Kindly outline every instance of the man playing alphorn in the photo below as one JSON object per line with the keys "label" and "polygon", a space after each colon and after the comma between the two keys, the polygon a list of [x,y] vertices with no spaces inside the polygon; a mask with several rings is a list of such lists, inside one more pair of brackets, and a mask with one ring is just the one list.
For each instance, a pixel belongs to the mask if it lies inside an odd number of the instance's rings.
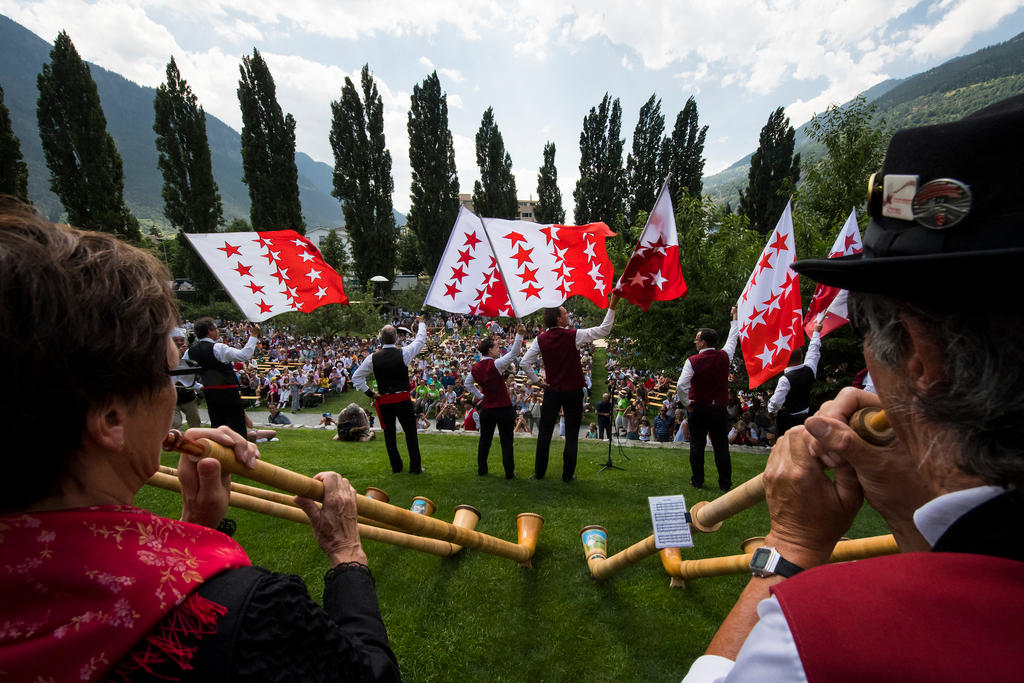
{"label": "man playing alphorn", "polygon": [[[395,429],[396,419],[402,427],[409,453],[410,473],[418,474],[423,471],[417,437],[415,416],[410,395],[410,383],[408,365],[424,346],[427,332],[423,316],[417,317],[418,331],[412,343],[401,348],[397,347],[397,331],[393,325],[385,325],[380,332],[381,348],[364,360],[353,374],[352,380],[355,387],[373,399],[384,435],[386,448],[393,473],[402,472],[404,465],[398,450]],[[379,392],[369,388],[365,378],[370,374],[374,374]]]}
{"label": "man playing alphorn", "polygon": [[[1016,96],[956,122],[899,131],[891,141],[881,172],[873,177],[868,198],[870,219],[861,256],[794,263],[795,270],[824,284],[850,290],[850,318],[864,329],[864,356],[879,394],[848,388],[778,441],[763,476],[772,529],[751,564],[755,576],[686,680],[837,681],[1020,680],[1020,646],[1024,639],[1024,428],[1024,309],[1005,300],[1017,290],[1024,251],[1024,213],[1020,201],[1020,160],[1024,155],[1024,96]],[[880,513],[894,534],[901,554],[824,567],[837,540],[848,530],[864,500]],[[847,424],[857,409],[881,405],[897,438],[887,447],[868,445]]]}

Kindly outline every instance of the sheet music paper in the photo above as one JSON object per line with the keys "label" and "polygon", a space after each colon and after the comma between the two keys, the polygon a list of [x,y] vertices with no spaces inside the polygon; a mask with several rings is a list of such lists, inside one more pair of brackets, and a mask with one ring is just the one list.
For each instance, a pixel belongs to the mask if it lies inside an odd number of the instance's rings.
{"label": "sheet music paper", "polygon": [[656,548],[693,547],[693,543],[689,525],[686,520],[686,503],[683,495],[672,495],[668,496],[652,496],[648,497],[655,538]]}

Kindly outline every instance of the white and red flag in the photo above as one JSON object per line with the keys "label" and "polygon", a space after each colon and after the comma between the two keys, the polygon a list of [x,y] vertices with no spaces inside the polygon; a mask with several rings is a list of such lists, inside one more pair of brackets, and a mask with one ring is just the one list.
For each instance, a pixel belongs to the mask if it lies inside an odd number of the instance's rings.
{"label": "white and red flag", "polygon": [[447,246],[424,303],[447,311],[489,316],[509,316],[522,317],[543,307],[559,306],[570,296],[578,294],[588,298],[601,308],[606,307],[613,276],[613,267],[605,249],[605,238],[614,235],[603,222],[580,226],[552,225],[478,217],[463,208],[458,216]]}
{"label": "white and red flag", "polygon": [[497,263],[481,221],[475,214],[461,206],[444,253],[433,278],[424,303],[446,311],[493,317],[514,315]]}
{"label": "white and red flag", "polygon": [[785,369],[792,350],[803,345],[801,301],[797,274],[790,267],[795,260],[795,245],[791,209],[788,203],[737,303],[741,346],[751,389]]}
{"label": "white and red flag", "polygon": [[685,296],[687,289],[680,266],[677,232],[667,179],[661,189],[632,255],[616,286],[621,296],[647,311],[652,301],[666,301]]}
{"label": "white and red flag", "polygon": [[[812,335],[816,320],[819,314],[824,314],[821,333],[822,337],[849,322],[847,302],[848,291],[819,283],[810,302],[804,321],[804,328],[808,337]],[[856,217],[856,210],[853,209],[831,249],[828,258],[834,258],[861,253],[863,246]]]}
{"label": "white and red flag", "polygon": [[293,230],[263,232],[241,232],[185,234],[189,241],[249,321],[259,322],[289,311],[309,312],[323,305],[331,303],[348,304],[341,276],[325,262],[319,250],[305,237]]}

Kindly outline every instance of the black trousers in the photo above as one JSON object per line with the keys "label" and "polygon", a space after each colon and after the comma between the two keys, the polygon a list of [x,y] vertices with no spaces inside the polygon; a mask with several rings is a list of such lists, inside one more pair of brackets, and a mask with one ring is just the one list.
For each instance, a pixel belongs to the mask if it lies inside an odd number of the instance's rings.
{"label": "black trousers", "polygon": [[611,438],[611,423],[610,416],[606,416],[598,415],[598,438],[603,441],[607,432],[608,438]]}
{"label": "black trousers", "polygon": [[218,389],[206,388],[204,392],[204,398],[206,402],[211,424],[214,428],[224,424],[246,439],[248,430],[246,424],[244,410],[238,388]]}
{"label": "black trousers", "polygon": [[731,489],[731,463],[728,440],[729,425],[727,411],[724,406],[693,406],[689,417],[690,437],[691,435],[690,448],[691,481],[696,486],[702,486],[704,482],[704,454],[706,442],[710,435],[718,475],[719,487],[724,490]]}
{"label": "black trousers", "polygon": [[780,437],[791,428],[795,426],[802,425],[809,415],[809,411],[796,415],[778,413],[776,421],[776,438]]}
{"label": "black trousers", "polygon": [[582,415],[582,401],[583,393],[581,389],[576,391],[560,392],[546,390],[543,398],[536,450],[534,475],[536,479],[541,479],[545,476],[548,464],[550,443],[554,429],[558,421],[558,412],[562,409],[565,419],[565,442],[563,450],[563,466],[562,479],[567,482],[573,478],[577,462],[578,438]]}
{"label": "black trousers", "polygon": [[511,406],[499,408],[480,409],[480,438],[478,448],[478,475],[485,475],[489,472],[487,462],[495,428],[497,425],[502,453],[502,462],[506,478],[514,478],[515,468],[513,449],[513,438],[516,410]]}
{"label": "black trousers", "polygon": [[412,402],[407,400],[402,402],[380,405],[381,427],[384,432],[386,450],[393,473],[402,472],[404,465],[397,448],[396,419],[404,431],[407,448],[409,452],[410,472],[417,473],[421,470],[421,459],[416,428],[416,423]]}

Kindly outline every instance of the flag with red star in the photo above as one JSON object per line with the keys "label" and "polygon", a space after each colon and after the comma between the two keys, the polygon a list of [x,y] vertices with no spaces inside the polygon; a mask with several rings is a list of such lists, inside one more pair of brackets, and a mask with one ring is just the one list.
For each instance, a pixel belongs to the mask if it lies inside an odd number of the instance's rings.
{"label": "flag with red star", "polygon": [[309,312],[328,303],[348,304],[341,276],[325,262],[319,250],[305,237],[293,230],[280,231],[185,234],[189,241],[249,321],[259,322],[289,311]]}
{"label": "flag with red star", "polygon": [[791,209],[788,203],[737,303],[741,347],[751,389],[784,370],[788,363],[792,350],[803,345],[801,301],[797,274],[790,267],[795,260],[795,245]]}
{"label": "flag with red star", "polygon": [[429,289],[424,304],[455,313],[464,313],[494,317],[514,315],[498,265],[480,219],[462,206],[457,217],[445,250]]}
{"label": "flag with red star", "polygon": [[685,296],[687,289],[680,266],[677,232],[667,179],[661,190],[634,251],[616,286],[616,290],[625,298],[646,311],[653,301],[666,301]]}
{"label": "flag with red star", "polygon": [[[847,301],[848,291],[825,285],[819,283],[810,302],[804,321],[804,328],[808,336],[812,335],[816,319],[819,314],[824,314],[821,335],[823,337],[832,331],[841,327],[849,322]],[[861,253],[863,246],[856,217],[856,210],[853,209],[831,249],[828,258],[832,258]]]}
{"label": "flag with red star", "polygon": [[583,295],[601,308],[607,308],[614,270],[605,248],[605,239],[615,234],[602,222],[578,226],[552,224],[548,225],[524,221],[482,218],[483,225],[495,253],[499,269],[504,279],[508,298],[518,318],[544,307],[558,307],[572,295]]}

